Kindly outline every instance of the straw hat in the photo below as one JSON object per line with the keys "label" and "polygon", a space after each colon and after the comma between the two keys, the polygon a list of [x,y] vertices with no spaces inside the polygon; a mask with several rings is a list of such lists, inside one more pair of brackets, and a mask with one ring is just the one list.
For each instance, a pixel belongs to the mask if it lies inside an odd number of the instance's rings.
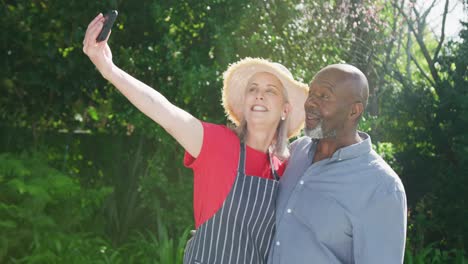
{"label": "straw hat", "polygon": [[305,120],[304,104],[308,94],[308,86],[295,80],[287,68],[280,64],[271,62],[260,58],[245,58],[235,63],[230,65],[224,74],[224,81],[222,93],[222,104],[225,110],[227,117],[238,126],[243,118],[243,110],[245,90],[249,79],[255,74],[259,72],[267,72],[276,76],[281,82],[286,90],[291,108],[289,115],[288,137],[296,136],[302,128]]}

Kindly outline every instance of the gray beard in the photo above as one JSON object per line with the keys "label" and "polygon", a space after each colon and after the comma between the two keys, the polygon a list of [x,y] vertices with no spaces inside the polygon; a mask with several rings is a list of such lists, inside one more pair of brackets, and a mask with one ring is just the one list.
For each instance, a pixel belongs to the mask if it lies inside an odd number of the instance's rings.
{"label": "gray beard", "polygon": [[317,124],[314,128],[309,128],[305,127],[304,131],[305,135],[311,138],[312,139],[320,139],[324,138],[324,136],[322,126],[322,121],[319,122],[321,123]]}
{"label": "gray beard", "polygon": [[334,130],[326,134],[324,134],[323,129],[323,123],[321,120],[317,125],[317,126],[313,128],[309,128],[305,127],[304,130],[304,134],[312,139],[319,139],[336,137],[336,131]]}

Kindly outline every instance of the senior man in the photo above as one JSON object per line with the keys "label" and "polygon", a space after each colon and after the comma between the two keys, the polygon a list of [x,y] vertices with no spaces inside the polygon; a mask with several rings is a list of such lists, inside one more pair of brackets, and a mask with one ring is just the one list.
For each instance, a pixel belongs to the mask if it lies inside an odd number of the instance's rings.
{"label": "senior man", "polygon": [[372,148],[371,139],[368,134],[358,131],[358,124],[366,107],[369,93],[367,77],[356,67],[346,64],[336,64],[325,67],[317,73],[311,83],[308,98],[305,104],[306,119],[305,136],[292,143],[291,154],[286,171],[280,182],[280,188],[277,200],[276,234],[271,246],[269,258],[269,264],[335,263],[388,264],[403,263],[406,232],[406,197],[404,188],[398,176],[392,169]]}

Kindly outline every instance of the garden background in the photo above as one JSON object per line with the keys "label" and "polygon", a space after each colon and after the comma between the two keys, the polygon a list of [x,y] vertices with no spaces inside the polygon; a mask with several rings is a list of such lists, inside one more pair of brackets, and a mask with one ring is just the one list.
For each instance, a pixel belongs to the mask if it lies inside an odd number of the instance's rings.
{"label": "garden background", "polygon": [[183,150],[164,130],[142,114],[100,76],[82,50],[82,42],[87,25],[98,12],[117,8],[119,14],[110,39],[115,63],[128,72],[163,93],[169,100],[202,120],[223,124],[227,122],[220,104],[223,71],[232,63],[246,56],[266,58],[283,63],[301,80],[308,82],[318,70],[328,64],[346,62],[359,67],[369,78],[371,94],[368,110],[359,128],[373,136],[374,147],[397,172],[403,181],[408,197],[408,232],[405,263],[467,263],[468,235],[468,24],[458,24],[461,30],[454,36],[448,36],[448,21],[456,10],[466,14],[467,0],[435,0],[421,1],[399,0],[356,0],[314,1],[283,0],[247,1],[243,0],[115,1],[1,0],[0,17],[0,263],[180,263],[184,245],[193,224],[191,171],[182,165]]}

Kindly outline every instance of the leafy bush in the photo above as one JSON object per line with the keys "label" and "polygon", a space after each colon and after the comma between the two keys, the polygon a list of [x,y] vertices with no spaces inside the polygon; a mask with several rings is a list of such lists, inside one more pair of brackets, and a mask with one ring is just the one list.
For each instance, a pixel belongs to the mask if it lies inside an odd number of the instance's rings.
{"label": "leafy bush", "polygon": [[179,238],[173,239],[171,235],[168,232],[168,225],[158,220],[157,231],[154,233],[150,231],[144,232],[137,232],[131,237],[130,241],[123,245],[119,250],[120,259],[125,261],[122,263],[153,263],[157,264],[182,263],[183,259],[183,255],[189,232],[188,227]]}
{"label": "leafy bush", "polygon": [[407,245],[405,254],[404,263],[407,264],[445,264],[449,263],[458,264],[464,264],[468,263],[468,259],[465,254],[464,250],[460,249],[444,250],[439,249],[439,247],[433,243],[425,246],[425,247],[418,250],[417,251],[412,248],[411,245]]}
{"label": "leafy bush", "polygon": [[[96,212],[103,200],[112,190],[108,188],[93,189],[91,188],[85,189],[81,187],[79,181],[48,166],[47,162],[39,153],[18,155],[3,153],[0,157],[0,230],[2,236],[0,240],[0,262],[4,263],[7,260],[17,262],[42,263],[46,260],[54,259],[57,255],[67,255],[73,251],[77,253],[86,246],[106,244],[98,239],[87,239],[86,228],[94,218]],[[75,255],[79,256],[83,254],[70,254],[70,258]],[[76,246],[81,244],[82,248]]]}

